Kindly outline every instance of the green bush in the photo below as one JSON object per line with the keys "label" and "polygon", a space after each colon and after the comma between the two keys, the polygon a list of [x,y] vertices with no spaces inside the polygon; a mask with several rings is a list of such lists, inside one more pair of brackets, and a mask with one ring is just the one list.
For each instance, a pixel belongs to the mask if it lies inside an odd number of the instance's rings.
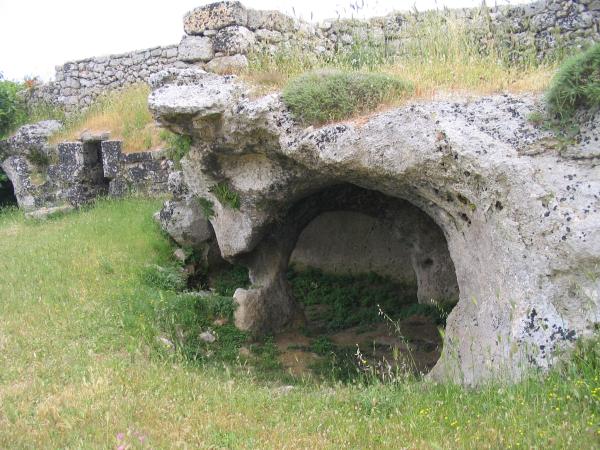
{"label": "green bush", "polygon": [[26,122],[27,113],[24,103],[18,94],[25,88],[22,84],[2,79],[0,74],[0,138],[4,138],[15,128],[19,125]]}
{"label": "green bush", "polygon": [[285,103],[298,120],[307,124],[320,124],[330,121],[342,120],[363,113],[371,111],[385,103],[401,98],[413,89],[410,84],[394,76],[378,73],[360,72],[336,70],[307,73],[290,81],[283,91],[283,99]]}
{"label": "green bush", "polygon": [[576,111],[580,108],[594,109],[600,106],[600,44],[596,44],[586,51],[567,60],[561,67],[554,78],[546,98],[550,114],[561,120],[571,119]]}

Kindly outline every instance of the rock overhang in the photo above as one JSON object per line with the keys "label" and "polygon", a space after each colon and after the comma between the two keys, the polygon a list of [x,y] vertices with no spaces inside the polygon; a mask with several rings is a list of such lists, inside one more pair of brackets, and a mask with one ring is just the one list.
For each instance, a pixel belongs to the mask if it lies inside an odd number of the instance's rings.
{"label": "rock overhang", "polygon": [[[282,282],[273,267],[287,264],[283,243],[273,241],[275,231],[297,201],[336,184],[348,183],[409,201],[426,213],[442,228],[455,267],[462,300],[449,318],[445,352],[432,374],[474,384],[507,369],[516,378],[528,366],[547,368],[554,360],[553,351],[590,332],[599,318],[600,281],[580,274],[596,270],[600,261],[600,169],[593,157],[582,157],[574,146],[575,159],[555,150],[550,133],[532,126],[527,115],[540,107],[538,97],[499,95],[472,100],[417,102],[373,116],[361,125],[348,121],[316,128],[299,126],[276,93],[254,100],[247,87],[233,77],[224,78],[198,71],[180,75],[174,72],[155,84],[149,105],[158,120],[193,137],[192,151],[183,161],[183,179],[191,187],[189,195],[209,199],[216,207],[211,221],[223,256],[245,262],[263,283],[264,290],[249,290],[237,300],[257,306],[268,296],[285,298],[285,289],[272,290]],[[220,203],[210,188],[223,182],[240,196],[239,210]],[[200,97],[196,110],[184,104],[179,115],[175,106],[178,90]],[[256,322],[271,320],[283,326],[287,320],[264,311],[245,326],[261,328]],[[294,307],[284,301],[274,309],[284,316],[292,314]],[[261,265],[267,259],[274,266],[267,270]],[[216,108],[206,108],[204,102],[219,103]],[[569,292],[575,284],[583,294]],[[472,352],[474,341],[479,348]]]}

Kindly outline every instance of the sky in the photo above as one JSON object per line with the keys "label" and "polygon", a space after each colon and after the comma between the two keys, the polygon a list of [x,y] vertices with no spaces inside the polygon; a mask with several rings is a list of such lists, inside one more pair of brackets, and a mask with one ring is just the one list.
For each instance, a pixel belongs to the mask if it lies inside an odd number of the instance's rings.
{"label": "sky", "polygon": [[[68,61],[178,43],[183,34],[182,18],[187,11],[215,0],[0,0],[0,71],[6,79],[21,80],[26,77],[38,76],[46,81],[54,77],[54,67]],[[414,7],[421,10],[444,6],[453,7],[465,7],[481,5],[481,0],[241,0],[246,7],[258,9],[278,9],[291,15],[312,21],[320,21],[328,18],[378,16],[394,10],[408,10]],[[498,3],[525,3],[529,0],[498,0]],[[357,2],[365,5],[357,11],[349,5]],[[494,0],[488,0],[488,4],[493,4]]]}

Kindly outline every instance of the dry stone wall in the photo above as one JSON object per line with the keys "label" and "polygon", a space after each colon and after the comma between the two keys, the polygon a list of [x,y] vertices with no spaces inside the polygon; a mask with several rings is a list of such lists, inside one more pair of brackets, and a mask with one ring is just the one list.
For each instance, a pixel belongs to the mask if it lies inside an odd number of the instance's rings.
{"label": "dry stone wall", "polygon": [[600,0],[544,0],[526,5],[463,9],[425,13],[396,13],[367,20],[334,20],[315,24],[297,20],[277,11],[263,11],[248,9],[236,1],[219,2],[193,9],[184,18],[184,36],[179,44],[127,53],[68,62],[56,68],[55,81],[38,87],[31,95],[33,103],[41,101],[65,106],[70,111],[88,106],[101,93],[135,83],[144,82],[164,68],[193,65],[214,73],[228,73],[240,71],[248,67],[248,54],[254,51],[276,52],[281,49],[292,47],[317,54],[331,55],[336,52],[351,50],[355,44],[367,41],[372,45],[383,47],[387,54],[401,54],[411,40],[423,38],[414,34],[420,25],[440,14],[464,21],[484,46],[492,38],[508,48],[516,59],[524,57],[523,48],[535,49],[534,57],[542,58],[554,49],[577,47],[600,40]]}
{"label": "dry stone wall", "polygon": [[80,206],[98,197],[107,195],[119,197],[132,192],[155,195],[167,192],[167,181],[174,164],[167,159],[164,151],[152,151],[126,154],[122,152],[122,141],[108,140],[108,135],[104,133],[97,135],[84,135],[79,141],[67,142],[51,145],[48,141],[51,135],[61,128],[61,123],[54,121],[46,121],[21,127],[14,136],[0,142],[0,166],[7,175],[12,184],[18,205],[30,216],[39,217]]}

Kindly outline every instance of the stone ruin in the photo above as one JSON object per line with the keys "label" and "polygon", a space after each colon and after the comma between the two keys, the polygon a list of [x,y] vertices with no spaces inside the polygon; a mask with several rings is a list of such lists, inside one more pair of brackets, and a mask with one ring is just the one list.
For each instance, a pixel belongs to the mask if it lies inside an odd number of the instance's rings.
{"label": "stone ruin", "polygon": [[[496,376],[517,379],[530,367],[548,369],[556,360],[558,353],[579,338],[591,334],[600,320],[600,147],[600,112],[590,118],[576,143],[561,147],[551,133],[532,126],[527,116],[541,108],[539,97],[503,95],[482,98],[417,102],[361,120],[305,128],[295,121],[277,93],[258,98],[234,76],[218,76],[198,69],[170,70],[154,76],[149,105],[157,120],[173,132],[192,137],[192,150],[181,162],[182,170],[172,173],[169,181],[174,197],[158,215],[164,227],[180,243],[203,248],[217,244],[224,259],[248,267],[252,286],[235,291],[236,326],[257,334],[282,331],[295,323],[303,313],[291,294],[286,272],[291,260],[306,264],[321,263],[347,270],[393,266],[390,275],[417,281],[419,303],[459,298],[447,321],[442,356],[428,376],[473,385]],[[238,197],[239,205],[220,201],[214,186],[224,186]],[[212,209],[205,218],[201,205],[209,203]],[[382,238],[363,235],[374,229]]]}
{"label": "stone ruin", "polygon": [[316,24],[290,17],[280,12],[249,9],[237,1],[225,1],[213,3],[191,10],[184,18],[184,35],[179,44],[68,62],[56,67],[55,81],[32,88],[30,94],[32,103],[41,102],[59,105],[71,111],[87,107],[102,93],[136,83],[147,82],[152,75],[171,67],[185,68],[192,66],[216,73],[234,73],[245,70],[249,64],[249,55],[256,53],[274,54],[294,51],[331,57],[336,53],[352,52],[357,44],[368,42],[370,46],[384,50],[388,56],[401,54],[414,37],[410,23],[424,23],[436,14],[462,21],[484,46],[490,36],[496,36],[510,50],[513,58],[521,57],[520,48],[535,48],[536,58],[540,59],[558,48],[576,48],[600,40],[600,0],[540,0],[529,4],[446,10],[416,13],[393,12],[386,16],[366,20],[344,19],[329,20]]}
{"label": "stone ruin", "polygon": [[9,139],[0,142],[0,166],[11,182],[18,205],[31,217],[44,217],[52,213],[69,210],[82,205],[100,196],[120,197],[131,192],[137,192],[149,195],[166,194],[168,175],[174,165],[166,156],[164,151],[126,153],[122,152],[122,142],[117,140],[109,140],[109,133],[90,134],[84,132],[78,142],[64,142],[54,145],[49,144],[49,137],[62,127],[58,121],[45,121],[36,124],[23,126]]}

